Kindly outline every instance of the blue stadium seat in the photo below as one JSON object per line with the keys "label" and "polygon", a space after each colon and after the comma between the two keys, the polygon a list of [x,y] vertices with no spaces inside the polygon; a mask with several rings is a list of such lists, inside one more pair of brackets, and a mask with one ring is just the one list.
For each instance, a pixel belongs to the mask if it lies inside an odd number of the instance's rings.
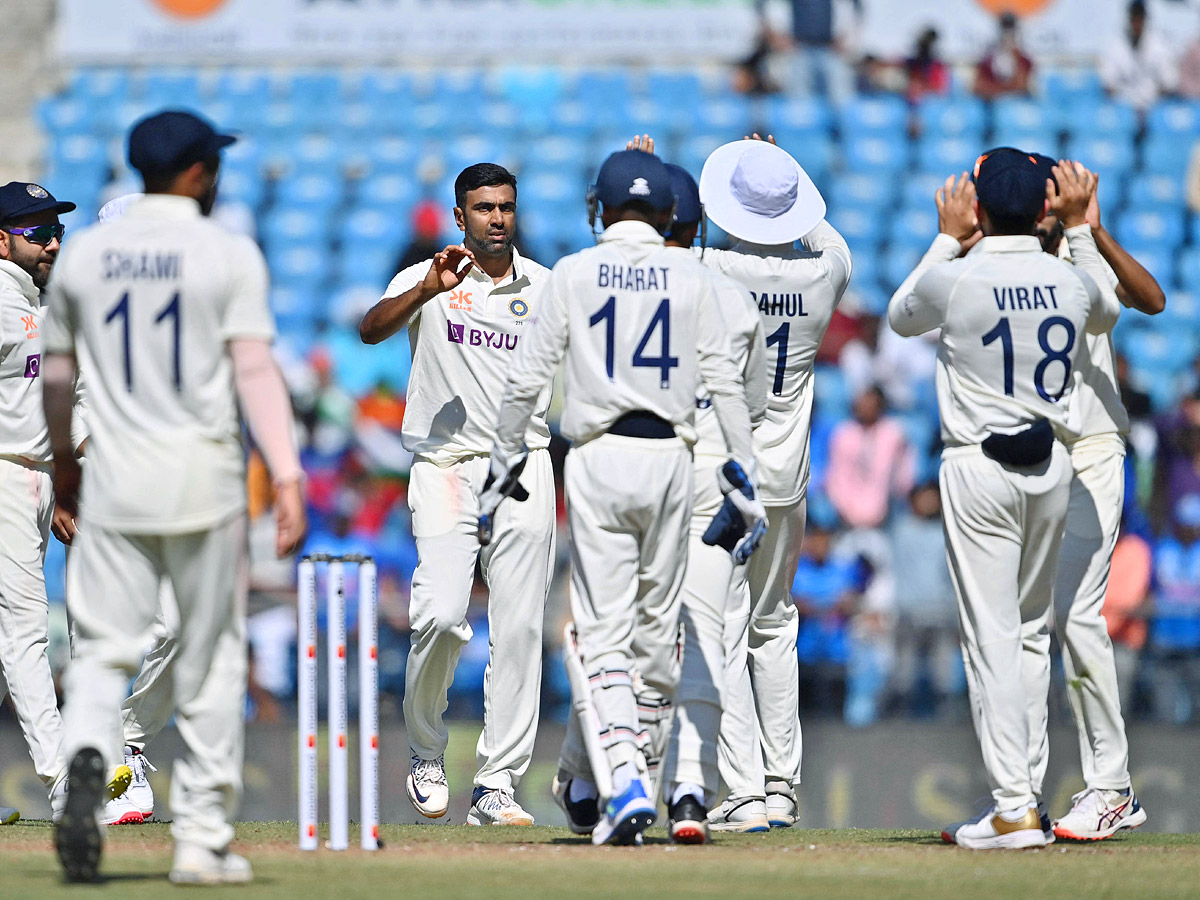
{"label": "blue stadium seat", "polygon": [[[1018,97],[1002,97],[993,103],[993,120],[994,130],[998,133],[1031,133],[1044,135],[1043,142],[1055,134],[1059,127],[1058,116],[1056,108],[1033,99]],[[1035,148],[1018,145],[1020,149],[1031,150]]]}
{"label": "blue stadium seat", "polygon": [[390,135],[377,137],[369,141],[361,148],[366,170],[369,175],[381,176],[413,172],[421,153],[420,144],[404,137]]}
{"label": "blue stadium seat", "polygon": [[697,132],[685,137],[678,149],[678,156],[675,162],[692,173],[698,180],[704,164],[711,152],[731,140],[728,136],[718,133]]}
{"label": "blue stadium seat", "polygon": [[216,95],[224,100],[242,107],[259,108],[265,107],[271,100],[271,79],[265,71],[255,69],[231,68],[223,70],[217,81]]}
{"label": "blue stadium seat", "polygon": [[976,141],[979,149],[983,149],[982,136],[986,126],[986,109],[982,101],[973,97],[954,98],[930,96],[921,100],[915,110],[921,133],[926,139],[934,137],[959,138]]}
{"label": "blue stadium seat", "polygon": [[260,238],[265,247],[270,251],[281,250],[301,244],[313,245],[317,242],[322,241],[329,232],[329,225],[306,209],[277,206],[260,219]]}
{"label": "blue stadium seat", "polygon": [[552,66],[510,65],[502,68],[495,78],[501,97],[529,112],[533,112],[539,109],[548,110],[562,98],[566,88],[561,69]]}
{"label": "blue stadium seat", "polygon": [[1091,136],[1105,136],[1133,141],[1139,126],[1137,111],[1127,104],[1109,101],[1095,104],[1072,104],[1062,109],[1063,121],[1066,130],[1076,137]]}
{"label": "blue stadium seat", "polygon": [[565,101],[558,104],[551,112],[549,129],[551,133],[581,140],[590,140],[599,125],[593,118],[590,111],[583,103],[576,101]]}
{"label": "blue stadium seat", "polygon": [[268,247],[267,258],[273,284],[282,289],[319,289],[331,273],[332,265],[332,254],[324,252],[309,243],[297,246]]}
{"label": "blue stadium seat", "polygon": [[[1181,329],[1194,334],[1200,326],[1200,285],[1200,281],[1195,280],[1197,274],[1200,274],[1200,260],[1193,258],[1190,262],[1186,261],[1186,255],[1196,248],[1189,248],[1181,253],[1179,261],[1180,281],[1186,290],[1173,290],[1168,286],[1164,286],[1167,296],[1165,310],[1149,320],[1155,329],[1167,333],[1173,333]],[[1191,265],[1193,282],[1187,283],[1182,273],[1185,266]]]}
{"label": "blue stadium seat", "polygon": [[982,146],[982,142],[979,136],[939,137],[928,135],[916,144],[916,165],[920,171],[944,171],[948,174],[971,170]]}
{"label": "blue stadium seat", "polygon": [[1133,167],[1135,151],[1131,143],[1118,137],[1097,136],[1091,137],[1074,138],[1067,143],[1066,154],[1069,158],[1076,159],[1088,167],[1099,172],[1108,181],[1123,177]]}
{"label": "blue stadium seat", "polygon": [[829,134],[833,124],[833,113],[828,103],[821,97],[782,97],[776,96],[767,100],[763,109],[763,124],[778,137],[781,132],[797,134]]}
{"label": "blue stadium seat", "polygon": [[1134,257],[1159,281],[1160,285],[1167,286],[1174,282],[1175,258],[1178,252],[1176,246],[1168,247],[1157,244],[1135,244],[1122,241],[1125,248]]}
{"label": "blue stadium seat", "polygon": [[849,415],[852,398],[844,373],[836,366],[821,363],[815,368],[813,386],[815,403],[820,407],[822,416],[841,419]]}
{"label": "blue stadium seat", "polygon": [[904,178],[901,187],[900,203],[903,207],[910,208],[919,207],[924,204],[934,208],[936,190],[944,187],[946,179],[951,171],[934,170],[936,171],[911,173]]}
{"label": "blue stadium seat", "polygon": [[893,247],[917,247],[924,251],[938,232],[938,220],[935,206],[931,203],[924,203],[901,211],[890,220],[889,229],[889,240]]}
{"label": "blue stadium seat", "polygon": [[602,69],[598,70],[586,70],[579,73],[575,83],[573,92],[576,99],[595,110],[610,106],[619,106],[625,104],[634,93],[631,78],[627,70],[621,69]]}
{"label": "blue stadium seat", "polygon": [[306,174],[282,179],[276,184],[276,202],[282,205],[305,209],[317,215],[326,215],[342,202],[343,184],[341,178],[329,175]]}
{"label": "blue stadium seat", "polygon": [[795,132],[782,129],[774,133],[779,146],[786,150],[798,161],[808,174],[819,186],[828,179],[837,159],[837,148],[833,140],[824,133],[812,132]]}
{"label": "blue stadium seat", "polygon": [[647,72],[645,78],[645,93],[665,105],[694,106],[701,102],[707,93],[702,79],[694,72],[671,69],[654,69]]}
{"label": "blue stadium seat", "polygon": [[865,207],[843,205],[836,208],[830,208],[828,214],[830,222],[851,245],[868,246],[878,243],[883,237],[885,217],[876,206]]}
{"label": "blue stadium seat", "polygon": [[1196,354],[1196,339],[1193,334],[1165,333],[1146,330],[1132,333],[1126,337],[1122,350],[1134,368],[1146,370],[1169,371],[1177,371],[1188,365]]}
{"label": "blue stadium seat", "polygon": [[58,173],[70,172],[72,178],[79,180],[86,177],[96,179],[101,178],[106,175],[110,166],[110,157],[108,149],[104,142],[85,134],[74,134],[55,141],[50,147],[48,160],[53,170]]}
{"label": "blue stadium seat", "polygon": [[933,235],[930,234],[925,246],[912,243],[893,246],[882,254],[880,262],[881,278],[885,290],[895,291],[913,270],[919,261]]}
{"label": "blue stadium seat", "polygon": [[1200,136],[1200,103],[1194,101],[1166,100],[1158,103],[1151,107],[1147,116],[1147,138],[1159,138],[1178,139],[1184,142],[1189,142]]}
{"label": "blue stadium seat", "polygon": [[907,168],[909,161],[908,146],[906,142],[898,142],[895,137],[873,136],[861,136],[842,143],[847,171],[870,174],[880,178],[894,177]]}
{"label": "blue stadium seat", "polygon": [[1012,147],[1030,152],[1039,152],[1056,157],[1060,155],[1059,148],[1059,142],[1054,131],[1035,131],[1014,128],[1011,125],[1005,128],[996,127],[992,133],[992,137],[987,142],[989,146],[981,149],[990,149],[996,147]]}
{"label": "blue stadium seat", "polygon": [[1154,209],[1135,204],[1122,215],[1115,225],[1114,231],[1119,241],[1126,246],[1141,246],[1150,245],[1170,251],[1182,243],[1184,235],[1182,211],[1178,209]]}
{"label": "blue stadium seat", "polygon": [[[521,172],[531,175],[550,170],[571,174],[577,173],[583,178],[583,161],[587,144],[578,138],[558,135],[549,135],[539,140],[530,142],[524,145]],[[519,185],[519,194],[524,188],[524,178]]]}
{"label": "blue stadium seat", "polygon": [[835,179],[825,196],[828,206],[832,209],[838,209],[844,206],[850,206],[881,211],[892,206],[895,201],[895,182],[881,182],[872,176],[863,174],[845,174]]}
{"label": "blue stadium seat", "polygon": [[220,172],[219,191],[221,198],[235,199],[246,204],[257,213],[265,198],[266,182],[263,177],[246,169],[237,167],[227,167],[223,165]]}
{"label": "blue stadium seat", "polygon": [[292,144],[292,155],[289,170],[294,175],[306,174],[339,176],[341,173],[346,153],[345,142],[337,141],[324,132],[311,132],[302,136]]}
{"label": "blue stadium seat", "polygon": [[[1173,210],[1182,210],[1185,200],[1182,172],[1175,175],[1148,173],[1134,176],[1128,180],[1127,193],[1130,204],[1134,209],[1145,208],[1148,204],[1160,211]],[[1102,189],[1108,190],[1102,179]]]}
{"label": "blue stadium seat", "polygon": [[67,78],[66,91],[67,96],[90,103],[113,104],[122,102],[128,98],[130,91],[130,78],[128,69],[112,67],[98,69],[82,68],[74,70]]}
{"label": "blue stadium seat", "polygon": [[353,208],[341,218],[340,234],[343,246],[350,244],[384,245],[390,247],[398,247],[408,241],[412,234],[411,217],[393,207],[382,207],[370,205],[366,205]]}
{"label": "blue stadium seat", "polygon": [[[1188,291],[1200,291],[1200,247],[1192,246],[1180,251],[1178,261],[1178,284]],[[1171,307],[1171,303],[1169,298],[1167,307]]]}
{"label": "blue stadium seat", "polygon": [[895,142],[905,133],[908,117],[908,108],[901,98],[891,95],[857,97],[842,106],[839,122],[844,139],[862,136],[881,136]]}
{"label": "blue stadium seat", "polygon": [[196,71],[188,69],[168,69],[158,68],[145,71],[142,88],[139,93],[146,101],[158,107],[193,109],[200,103],[203,98],[200,79]]}
{"label": "blue stadium seat", "polygon": [[413,205],[420,196],[421,188],[408,169],[401,168],[389,171],[376,173],[360,182],[356,195],[360,205],[370,205],[382,208],[405,209]]}
{"label": "blue stadium seat", "polygon": [[362,244],[344,243],[341,251],[337,256],[336,263],[335,282],[342,285],[351,284],[376,284],[380,295],[390,280],[396,273],[393,267],[405,245],[401,242],[395,245],[379,244]]}
{"label": "blue stadium seat", "polygon": [[1104,98],[1104,89],[1097,71],[1089,66],[1070,69],[1050,69],[1040,73],[1039,78],[1043,90],[1048,101],[1061,109],[1074,105],[1089,107]]}
{"label": "blue stadium seat", "polygon": [[1150,173],[1172,176],[1182,181],[1190,160],[1194,144],[1192,139],[1181,136],[1147,136],[1143,148],[1143,170]]}
{"label": "blue stadium seat", "polygon": [[97,121],[95,114],[96,108],[94,104],[71,96],[57,96],[42,100],[36,105],[35,115],[44,132],[55,140],[60,140],[67,136],[79,134],[94,137],[103,123]]}
{"label": "blue stadium seat", "polygon": [[751,106],[745,98],[731,95],[719,100],[714,100],[702,104],[698,111],[699,127],[706,130],[727,134],[727,140],[734,140],[747,133],[752,126],[752,115]]}

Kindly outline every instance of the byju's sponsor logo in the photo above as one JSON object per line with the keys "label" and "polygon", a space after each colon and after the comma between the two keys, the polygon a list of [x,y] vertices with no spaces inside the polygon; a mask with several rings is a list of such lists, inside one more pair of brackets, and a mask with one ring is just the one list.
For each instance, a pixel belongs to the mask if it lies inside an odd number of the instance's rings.
{"label": "byju's sponsor logo", "polygon": [[494,350],[509,351],[515,350],[519,339],[518,335],[476,328],[467,329],[465,325],[448,322],[448,340],[453,343],[489,348]]}
{"label": "byju's sponsor logo", "polygon": [[37,378],[40,374],[40,366],[41,354],[35,354],[27,357],[24,378]]}

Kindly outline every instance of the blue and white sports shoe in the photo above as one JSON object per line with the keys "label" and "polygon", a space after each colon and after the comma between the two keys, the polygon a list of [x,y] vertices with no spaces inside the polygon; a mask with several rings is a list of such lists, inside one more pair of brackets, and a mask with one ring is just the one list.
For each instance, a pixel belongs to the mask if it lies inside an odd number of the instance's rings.
{"label": "blue and white sports shoe", "polygon": [[655,804],[649,799],[647,790],[641,778],[635,778],[621,795],[613,798],[608,802],[600,819],[592,833],[593,844],[632,845],[641,843],[641,833],[655,821],[657,813]]}
{"label": "blue and white sports shoe", "polygon": [[440,818],[446,814],[448,807],[448,787],[444,765],[444,756],[428,761],[413,754],[410,774],[406,781],[406,787],[409,798],[415,809],[425,818]]}
{"label": "blue and white sports shoe", "polygon": [[1061,839],[1085,841],[1104,840],[1123,828],[1137,828],[1146,822],[1147,817],[1136,796],[1130,788],[1124,791],[1089,789],[1074,795],[1072,809],[1054,824],[1054,834]]}

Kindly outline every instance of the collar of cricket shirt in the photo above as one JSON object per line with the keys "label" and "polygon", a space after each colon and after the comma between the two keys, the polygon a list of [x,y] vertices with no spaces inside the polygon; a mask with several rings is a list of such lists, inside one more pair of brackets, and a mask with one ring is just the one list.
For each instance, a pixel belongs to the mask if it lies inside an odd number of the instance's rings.
{"label": "collar of cricket shirt", "polygon": [[15,263],[8,260],[0,260],[0,273],[10,278],[20,292],[33,307],[40,307],[40,291],[35,285],[30,274]]}
{"label": "collar of cricket shirt", "polygon": [[123,216],[181,219],[197,218],[201,216],[200,205],[195,199],[179,195],[161,194],[147,194],[131,203]]}
{"label": "collar of cricket shirt", "polygon": [[978,247],[980,252],[989,253],[1022,252],[1042,252],[1041,244],[1037,237],[1032,235],[995,235],[983,237],[979,242]]}
{"label": "collar of cricket shirt", "polygon": [[478,265],[473,265],[466,275],[472,280],[476,281],[492,290],[507,288],[524,283],[527,285],[524,261],[515,247],[513,245],[512,278],[496,282]]}
{"label": "collar of cricket shirt", "polygon": [[646,222],[635,220],[623,220],[614,223],[605,229],[598,239],[599,243],[615,241],[655,244],[663,244],[665,239],[653,226]]}

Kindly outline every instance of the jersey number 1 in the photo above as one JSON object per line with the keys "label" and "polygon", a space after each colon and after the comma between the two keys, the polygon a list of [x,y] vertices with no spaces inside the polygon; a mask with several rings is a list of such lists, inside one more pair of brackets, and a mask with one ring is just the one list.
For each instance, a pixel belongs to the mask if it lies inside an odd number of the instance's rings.
{"label": "jersey number 1", "polygon": [[[116,319],[121,319],[123,348],[124,378],[127,391],[133,392],[133,369],[131,347],[130,320],[130,294],[127,290],[118,302],[105,316],[105,324],[112,324]],[[176,292],[168,303],[157,315],[154,320],[156,325],[169,318],[172,324],[173,362],[173,383],[176,391],[181,391],[181,318],[180,293]]]}

